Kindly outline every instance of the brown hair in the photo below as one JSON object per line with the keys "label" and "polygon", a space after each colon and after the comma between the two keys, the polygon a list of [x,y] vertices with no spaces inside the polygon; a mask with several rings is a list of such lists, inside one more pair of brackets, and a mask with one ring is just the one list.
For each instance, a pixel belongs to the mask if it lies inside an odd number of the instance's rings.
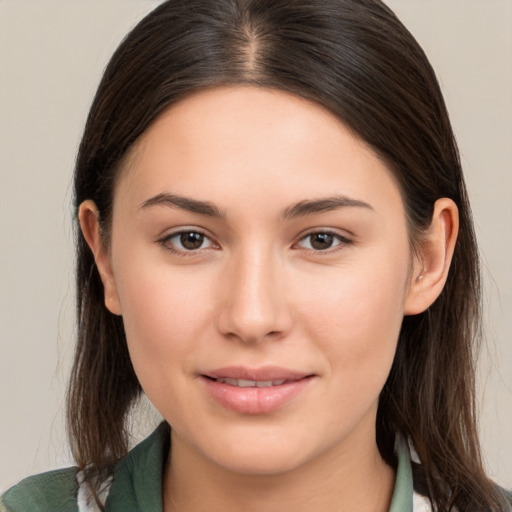
{"label": "brown hair", "polygon": [[[425,313],[404,318],[393,367],[381,395],[377,420],[377,438],[382,457],[393,465],[393,447],[397,432],[411,440],[421,461],[421,475],[435,510],[503,511],[499,494],[483,472],[477,433],[474,397],[474,359],[480,319],[480,282],[477,250],[458,152],[446,109],[434,72],[420,46],[387,6],[376,0],[169,0],[158,7],[133,29],[112,57],[97,91],[79,150],[75,173],[75,209],[86,199],[93,199],[98,207],[103,234],[108,237],[114,188],[117,174],[129,149],[160,113],[192,92],[222,84],[250,84],[290,92],[321,104],[343,120],[385,160],[401,186],[413,243],[430,223],[434,202],[443,196],[453,199],[459,208],[460,233],[446,287],[437,301]],[[142,390],[129,359],[122,319],[109,313],[104,304],[103,287],[90,250],[77,228],[77,296],[78,340],[68,396],[68,424],[72,449],[79,467],[86,468],[89,481],[104,478],[127,450],[126,416]]]}

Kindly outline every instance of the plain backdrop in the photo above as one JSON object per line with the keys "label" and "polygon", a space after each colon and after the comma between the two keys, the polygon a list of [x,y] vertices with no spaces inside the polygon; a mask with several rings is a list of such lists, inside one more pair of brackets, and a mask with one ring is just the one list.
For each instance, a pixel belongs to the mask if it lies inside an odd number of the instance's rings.
{"label": "plain backdrop", "polygon": [[[88,108],[106,61],[129,28],[160,2],[148,0],[0,0],[0,491],[27,475],[70,463],[63,418],[63,400],[74,340],[73,238],[71,223],[70,186],[75,154]],[[486,344],[480,364],[478,401],[481,409],[481,430],[485,459],[490,475],[503,485],[512,489],[512,62],[512,0],[391,0],[387,1],[424,48],[438,74],[444,92],[460,146],[481,247],[486,289]]]}

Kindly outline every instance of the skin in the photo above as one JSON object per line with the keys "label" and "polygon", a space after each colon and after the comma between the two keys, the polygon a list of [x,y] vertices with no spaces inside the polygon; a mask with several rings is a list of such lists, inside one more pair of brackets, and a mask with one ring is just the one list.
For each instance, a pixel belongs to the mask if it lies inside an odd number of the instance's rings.
{"label": "skin", "polygon": [[[123,316],[130,354],[138,377],[148,397],[172,427],[172,449],[165,471],[163,495],[165,511],[268,511],[287,510],[352,511],[388,511],[394,484],[394,471],[382,461],[374,438],[378,397],[391,368],[403,315],[423,312],[439,296],[446,278],[457,234],[457,208],[448,198],[436,202],[432,223],[418,252],[411,251],[403,202],[395,179],[381,160],[337,118],[318,105],[283,92],[240,86],[213,89],[195,94],[167,110],[139,139],[116,184],[110,245],[106,248],[99,234],[97,209],[92,201],[83,202],[80,211],[81,228],[93,252],[105,286],[105,302],[111,312]],[[200,376],[209,370],[233,365],[253,368],[274,365],[313,375],[304,389],[283,407],[266,414],[247,414],[230,410],[213,400]],[[313,212],[293,208],[302,201],[349,198],[353,203]],[[205,235],[198,250],[186,250],[177,234],[183,229]],[[192,212],[178,196],[208,203],[215,211]],[[325,246],[311,245],[324,233],[333,234]],[[162,194],[172,195],[172,202],[162,200]]]}

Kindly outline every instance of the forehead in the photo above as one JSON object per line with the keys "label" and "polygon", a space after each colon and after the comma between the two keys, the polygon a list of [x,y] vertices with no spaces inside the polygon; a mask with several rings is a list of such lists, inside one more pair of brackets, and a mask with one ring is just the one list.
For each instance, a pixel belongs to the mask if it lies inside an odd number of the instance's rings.
{"label": "forehead", "polygon": [[359,194],[365,189],[369,191],[376,188],[376,183],[382,182],[391,187],[396,199],[398,189],[389,170],[379,157],[339,119],[322,106],[286,92],[249,86],[233,86],[210,89],[191,95],[168,109],[148,128],[138,141],[120,176],[120,189],[129,190],[142,201],[146,198],[164,192],[188,195],[192,192],[199,199],[217,202],[231,192],[249,197],[277,196],[284,201],[295,202],[299,193],[301,199],[335,193],[346,195]]}
{"label": "forehead", "polygon": [[193,145],[210,145],[211,157],[221,154],[225,158],[236,149],[236,143],[243,139],[245,152],[264,143],[268,143],[265,154],[274,155],[288,144],[308,140],[308,150],[315,146],[324,151],[334,138],[339,146],[340,131],[348,142],[366,147],[365,143],[350,130],[346,125],[327,109],[319,104],[293,94],[281,90],[257,87],[249,85],[240,85],[209,88],[190,95],[170,107],[154,121],[138,140],[135,153],[154,150],[156,146],[168,144],[180,145],[183,152]]}

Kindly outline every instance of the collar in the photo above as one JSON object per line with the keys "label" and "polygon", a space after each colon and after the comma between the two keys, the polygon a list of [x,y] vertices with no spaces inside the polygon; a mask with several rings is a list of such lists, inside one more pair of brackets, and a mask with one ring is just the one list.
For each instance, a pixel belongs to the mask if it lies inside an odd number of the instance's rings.
{"label": "collar", "polygon": [[[162,484],[164,467],[170,443],[169,427],[164,421],[152,434],[129,452],[127,456],[118,463],[114,471],[113,479],[106,503],[106,507],[109,512],[121,512],[147,510],[154,512],[162,512]],[[397,457],[397,469],[395,487],[389,512],[414,512],[413,503],[413,479],[409,451],[406,441],[398,437],[395,450]]]}
{"label": "collar", "polygon": [[397,470],[394,490],[391,504],[389,512],[413,512],[413,480],[409,449],[406,442],[402,437],[398,437],[395,448],[395,452],[397,456]]}
{"label": "collar", "polygon": [[129,452],[116,466],[114,470],[112,484],[106,502],[106,509],[110,512],[133,512],[147,510],[154,512],[162,512],[162,486],[164,466],[169,449],[170,433],[168,424],[163,422],[152,434]]}

